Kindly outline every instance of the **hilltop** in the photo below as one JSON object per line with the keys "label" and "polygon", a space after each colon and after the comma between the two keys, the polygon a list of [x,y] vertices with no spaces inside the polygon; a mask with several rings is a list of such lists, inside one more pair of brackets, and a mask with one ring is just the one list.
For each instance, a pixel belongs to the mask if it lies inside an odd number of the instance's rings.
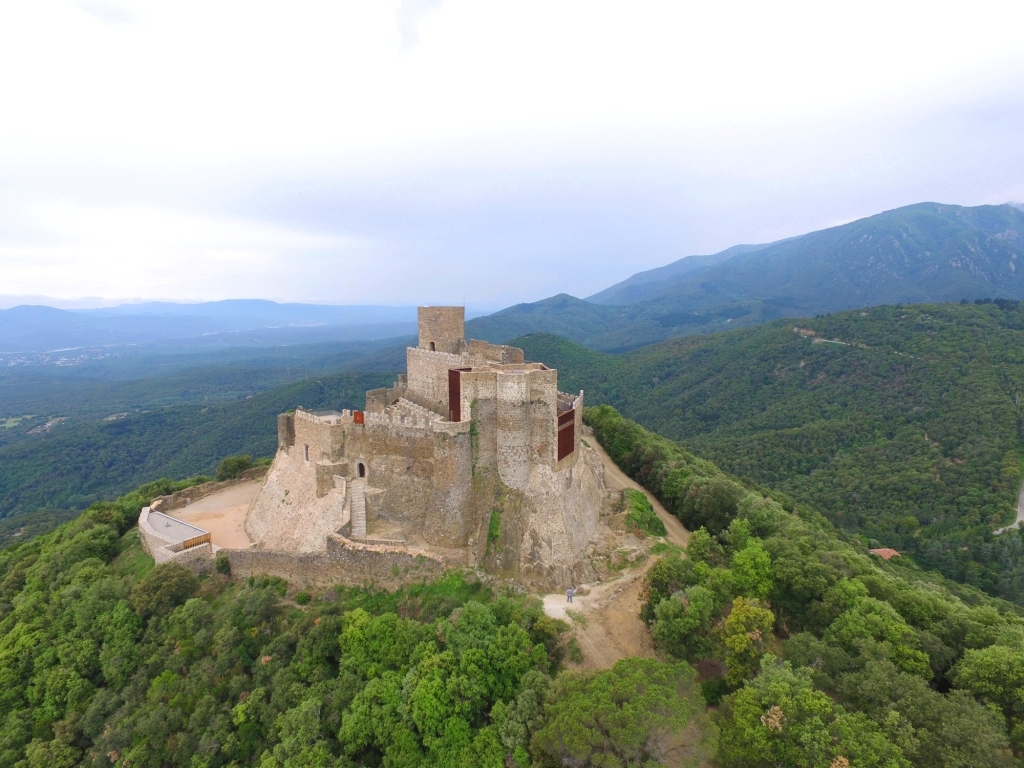
{"label": "hilltop", "polygon": [[737,246],[712,256],[694,256],[634,276],[584,300],[564,295],[513,307],[467,324],[474,336],[498,343],[531,332],[551,332],[604,351],[621,351],[670,338],[756,324],[783,317],[799,317],[886,304],[960,301],[964,298],[1024,298],[1024,274],[1017,274],[1024,255],[1024,211],[1010,205],[968,207],[923,203],[888,211],[843,225],[760,246]]}
{"label": "hilltop", "polygon": [[826,515],[837,526],[878,545],[892,547],[949,576],[1018,601],[1024,601],[1024,574],[1017,537],[992,537],[992,530],[1013,520],[1024,464],[1019,397],[1024,395],[1024,309],[1013,303],[888,306],[795,321],[782,320],[755,327],[706,336],[686,337],[612,356],[548,335],[531,335],[515,341],[532,359],[541,357],[557,368],[566,388],[585,389],[588,402],[612,403],[630,417],[719,464],[726,471],[776,489]]}

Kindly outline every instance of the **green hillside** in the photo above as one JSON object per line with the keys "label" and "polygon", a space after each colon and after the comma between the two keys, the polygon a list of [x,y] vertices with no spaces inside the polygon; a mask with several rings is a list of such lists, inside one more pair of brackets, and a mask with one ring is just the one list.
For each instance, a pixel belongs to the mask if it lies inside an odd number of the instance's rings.
{"label": "green hillside", "polygon": [[[563,385],[588,391],[587,403],[608,402],[646,426],[676,440],[735,474],[778,489],[819,511],[841,528],[861,535],[869,541],[913,555],[923,565],[1017,601],[1024,601],[1024,551],[1017,536],[992,537],[992,530],[1013,520],[1024,466],[1020,396],[1024,399],[1024,308],[1017,303],[889,306],[798,321],[782,321],[715,335],[683,338],[613,357],[547,336],[529,336],[516,341],[530,356],[558,368]],[[794,332],[794,325],[815,333],[813,337]]]}
{"label": "green hillside", "polygon": [[275,578],[234,579],[222,571],[199,579],[176,564],[154,566],[140,547],[133,522],[148,499],[186,484],[161,480],[112,502],[100,502],[60,529],[0,553],[0,766],[35,768],[189,766],[193,768],[355,768],[359,766],[478,768],[589,766],[640,768],[683,757],[691,764],[729,768],[937,768],[979,766],[1012,768],[1023,745],[1024,621],[1011,605],[901,562],[884,563],[841,537],[815,513],[798,507],[793,513],[670,442],[604,408],[585,415],[599,439],[625,471],[643,482],[694,529],[686,559],[671,550],[648,571],[641,614],[665,660],[632,658],[598,672],[567,668],[568,625],[547,618],[536,599],[504,593],[456,573],[396,592],[339,587],[311,595]]}
{"label": "green hillside", "polygon": [[758,324],[782,317],[800,317],[882,304],[959,301],[964,298],[1024,298],[1024,211],[1009,205],[968,207],[923,203],[882,213],[846,224],[760,247],[737,247],[722,253],[730,256],[719,264],[714,257],[697,257],[701,268],[683,269],[687,260],[632,277],[595,295],[590,302],[563,295],[513,307],[469,323],[466,329],[478,338],[499,342],[533,332],[555,333],[599,350],[622,351],[671,338]]}
{"label": "green hillside", "polygon": [[[617,465],[653,493],[692,530],[686,558],[669,555],[648,571],[640,614],[650,627],[656,647],[667,655],[699,665],[708,677],[702,686],[709,703],[723,697],[715,720],[721,730],[715,763],[722,768],[811,768],[997,766],[1017,765],[1008,748],[1024,749],[1024,677],[1024,620],[1006,602],[984,598],[978,591],[921,571],[907,558],[882,559],[868,554],[858,541],[847,541],[817,514],[799,504],[790,511],[770,496],[737,482],[713,465],[605,407],[587,409],[584,417]],[[710,670],[722,670],[725,679],[713,677]]]}
{"label": "green hillside", "polygon": [[0,519],[43,509],[82,509],[98,499],[113,497],[141,484],[165,476],[183,477],[211,472],[224,456],[235,454],[272,455],[276,449],[276,414],[300,406],[310,409],[361,408],[367,389],[393,384],[394,374],[362,373],[325,376],[279,387],[241,400],[174,406],[131,415],[113,421],[85,420],[65,425],[0,446]]}

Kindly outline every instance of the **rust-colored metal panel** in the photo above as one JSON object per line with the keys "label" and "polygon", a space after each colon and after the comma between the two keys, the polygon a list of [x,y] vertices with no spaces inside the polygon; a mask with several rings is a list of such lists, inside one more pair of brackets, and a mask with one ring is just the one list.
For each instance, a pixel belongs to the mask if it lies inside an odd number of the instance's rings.
{"label": "rust-colored metal panel", "polygon": [[558,415],[558,424],[559,428],[570,422],[574,422],[575,418],[575,409],[570,409]]}
{"label": "rust-colored metal panel", "polygon": [[453,422],[461,422],[461,369],[449,369],[448,373],[449,403],[449,419]]}
{"label": "rust-colored metal panel", "polygon": [[573,453],[575,441],[575,422],[574,420],[559,428],[558,433],[557,459],[559,461]]}
{"label": "rust-colored metal panel", "polygon": [[364,424],[364,411],[353,411],[353,424]]}

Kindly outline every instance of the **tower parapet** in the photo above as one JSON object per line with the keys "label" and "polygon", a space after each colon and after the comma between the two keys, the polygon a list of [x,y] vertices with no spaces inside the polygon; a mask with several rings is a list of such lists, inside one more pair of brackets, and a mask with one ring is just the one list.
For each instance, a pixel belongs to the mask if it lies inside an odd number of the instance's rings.
{"label": "tower parapet", "polygon": [[431,351],[461,354],[465,353],[465,307],[445,306],[443,307],[418,307],[419,348]]}

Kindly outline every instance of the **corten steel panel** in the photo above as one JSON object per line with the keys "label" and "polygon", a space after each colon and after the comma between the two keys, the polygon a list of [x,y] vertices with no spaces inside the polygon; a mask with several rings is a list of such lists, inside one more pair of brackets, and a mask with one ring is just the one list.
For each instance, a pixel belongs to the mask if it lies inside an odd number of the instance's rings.
{"label": "corten steel panel", "polygon": [[449,369],[448,374],[448,388],[449,420],[452,422],[461,422],[461,372],[472,370],[469,368],[460,368],[458,369]]}
{"label": "corten steel panel", "polygon": [[558,429],[558,447],[557,460],[560,460],[572,454],[574,450],[575,426],[575,421],[571,421]]}
{"label": "corten steel panel", "polygon": [[570,409],[562,413],[558,417],[558,424],[559,428],[570,422],[574,422],[575,418],[575,409]]}
{"label": "corten steel panel", "polygon": [[364,424],[364,411],[353,411],[353,424]]}

